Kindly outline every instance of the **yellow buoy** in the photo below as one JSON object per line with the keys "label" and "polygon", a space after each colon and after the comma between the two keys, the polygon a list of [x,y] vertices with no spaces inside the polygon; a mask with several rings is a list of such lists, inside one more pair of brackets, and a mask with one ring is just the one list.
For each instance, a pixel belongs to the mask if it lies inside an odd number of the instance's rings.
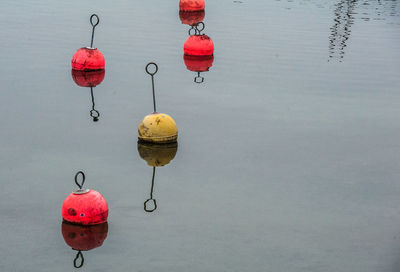
{"label": "yellow buoy", "polygon": [[[144,117],[138,126],[138,136],[139,142],[146,142],[159,144],[172,143],[176,142],[178,137],[178,131],[177,126],[175,122],[172,117],[167,114],[157,112],[156,107],[154,85],[154,74],[156,74],[158,70],[158,66],[152,62],[146,65],[146,72],[151,76],[152,80],[153,100],[154,112]],[[148,69],[150,65],[155,65],[155,71],[151,73]]]}
{"label": "yellow buoy", "polygon": [[149,166],[156,167],[161,167],[166,165],[170,163],[174,159],[177,152],[178,144],[176,143],[166,144],[162,145],[147,143],[138,143],[138,151],[141,158],[146,161]]}
{"label": "yellow buoy", "polygon": [[177,125],[176,124],[172,117],[167,114],[161,113],[153,113],[144,117],[144,118],[140,123],[138,127],[138,135],[139,141],[155,143],[169,143],[177,141],[178,133]]}

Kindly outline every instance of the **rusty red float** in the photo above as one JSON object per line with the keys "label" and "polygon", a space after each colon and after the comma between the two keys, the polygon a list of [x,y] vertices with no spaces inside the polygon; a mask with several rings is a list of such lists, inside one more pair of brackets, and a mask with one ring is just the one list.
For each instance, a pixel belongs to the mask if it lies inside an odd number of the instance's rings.
{"label": "rusty red float", "polygon": [[180,0],[179,5],[179,9],[182,11],[187,11],[191,12],[198,11],[203,11],[205,8],[205,1],[203,0]]}
{"label": "rusty red float", "polygon": [[[78,185],[80,189],[73,191],[64,201],[62,207],[62,218],[66,221],[74,224],[85,225],[94,225],[104,223],[107,221],[108,215],[108,206],[106,201],[104,197],[98,192],[94,190],[88,189],[82,189],[85,180],[85,176],[83,172],[79,171],[75,176],[75,183]],[[82,184],[79,184],[77,180],[79,175],[83,176],[82,177]]]}
{"label": "rusty red float", "polygon": [[213,55],[214,50],[214,46],[213,42],[210,37],[204,34],[200,35],[195,35],[188,37],[184,44],[184,52],[186,55],[201,56],[206,56]]}
{"label": "rusty red float", "polygon": [[205,11],[204,10],[202,11],[197,11],[193,12],[181,11],[179,13],[180,19],[183,25],[184,24],[191,25],[195,24],[204,20],[205,15]]}
{"label": "rusty red float", "polygon": [[81,70],[85,71],[92,70],[97,70],[104,69],[105,67],[105,60],[103,55],[97,48],[93,48],[85,47],[77,50],[73,56],[71,61],[72,67],[72,69],[77,70]]}
{"label": "rusty red float", "polygon": [[[100,70],[105,68],[105,60],[103,55],[97,48],[93,48],[93,43],[95,27],[99,24],[99,18],[96,14],[92,14],[90,18],[90,22],[92,26],[92,34],[91,43],[90,47],[83,47],[77,50],[73,56],[71,61],[72,69],[77,70],[81,70],[85,71],[92,70]],[[95,23],[92,18],[96,18],[97,20]]]}

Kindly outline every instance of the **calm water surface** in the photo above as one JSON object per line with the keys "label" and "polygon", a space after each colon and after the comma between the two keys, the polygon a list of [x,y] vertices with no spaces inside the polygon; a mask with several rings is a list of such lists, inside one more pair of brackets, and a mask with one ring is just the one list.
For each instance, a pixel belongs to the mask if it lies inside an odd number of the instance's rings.
{"label": "calm water surface", "polygon": [[[197,73],[186,68],[183,57],[183,45],[190,27],[180,22],[177,1],[152,0],[144,1],[21,1],[1,0],[0,5],[1,82],[0,117],[1,164],[0,221],[0,271],[76,271],[72,264],[77,252],[65,243],[61,231],[61,204],[74,187],[73,178],[78,169],[86,171],[86,186],[100,191],[107,199],[110,211],[107,237],[102,246],[83,253],[85,261],[80,271],[328,271],[342,272],[398,271],[400,267],[400,127],[399,123],[400,109],[400,34],[399,1],[346,0],[280,0],[206,1],[205,32],[215,43],[214,63],[209,71],[202,73],[204,84],[192,82]],[[143,67],[150,61],[158,62],[159,71],[155,78],[158,109],[173,116],[179,127],[179,140],[176,156],[168,165],[157,168],[152,197],[157,200],[157,209],[151,213],[144,212],[143,204],[150,196],[153,169],[139,156],[137,142],[137,125],[144,116],[152,111],[151,82]],[[90,45],[89,15],[98,13],[102,22],[97,26],[94,44],[106,55],[106,70],[104,82],[93,90],[95,108],[100,114],[99,122],[93,122],[88,112],[92,109],[90,89],[77,86],[71,76],[70,60],[77,48]],[[167,151],[164,156],[169,160],[175,151]]]}

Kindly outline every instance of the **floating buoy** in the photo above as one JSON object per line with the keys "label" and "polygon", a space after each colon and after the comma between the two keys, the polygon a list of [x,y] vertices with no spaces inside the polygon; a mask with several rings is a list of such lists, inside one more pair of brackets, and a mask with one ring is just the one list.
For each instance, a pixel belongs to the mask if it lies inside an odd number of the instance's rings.
{"label": "floating buoy", "polygon": [[[208,56],[213,55],[214,51],[214,46],[213,42],[210,37],[204,34],[201,34],[201,31],[204,30],[204,24],[205,23],[201,22],[194,25],[192,25],[192,27],[189,31],[189,35],[190,35],[187,39],[184,44],[184,55],[203,56]],[[194,35],[191,34],[194,29]]]}
{"label": "floating buoy", "polygon": [[203,0],[180,0],[179,5],[179,9],[182,11],[187,11],[191,12],[198,11],[203,11],[205,8],[205,1]]}
{"label": "floating buoy", "polygon": [[[65,221],[76,224],[83,225],[94,225],[104,223],[107,221],[108,215],[108,206],[106,201],[104,197],[98,192],[94,190],[88,189],[81,189],[85,181],[85,176],[83,172],[79,171],[75,176],[75,183],[78,185],[79,189],[72,192],[64,201],[62,207],[62,217]],[[82,176],[82,184],[79,184],[78,179],[79,174]]]}
{"label": "floating buoy", "polygon": [[79,268],[83,266],[84,262],[83,255],[81,251],[88,251],[101,246],[107,237],[108,231],[108,223],[106,222],[101,224],[90,226],[84,226],[71,224],[66,222],[62,222],[61,232],[64,239],[67,245],[78,252],[74,260],[74,267]]}
{"label": "floating buoy", "polygon": [[[152,80],[153,102],[154,112],[144,117],[138,126],[138,137],[139,141],[146,142],[161,144],[175,142],[177,141],[178,133],[177,125],[176,124],[172,117],[167,114],[161,113],[156,112],[156,106],[154,86],[154,76],[158,70],[158,66],[154,63],[149,63],[146,67],[146,72],[151,76]],[[155,71],[151,72],[148,70],[150,65],[155,65]]]}
{"label": "floating buoy", "polygon": [[[105,60],[103,55],[97,48],[93,48],[93,44],[95,27],[99,24],[99,18],[96,14],[92,14],[90,18],[90,22],[92,26],[92,34],[91,43],[90,47],[85,47],[78,49],[75,53],[72,58],[71,65],[72,63],[72,69],[77,70],[85,70],[83,71],[92,70],[99,70],[105,68]],[[98,19],[94,24],[93,19],[94,18]]]}
{"label": "floating buoy", "polygon": [[83,87],[94,87],[101,84],[104,79],[105,75],[105,70],[85,71],[72,69],[71,71],[72,77],[74,81],[78,86]]}
{"label": "floating buoy", "polygon": [[179,13],[180,19],[182,23],[183,24],[192,25],[197,23],[203,21],[205,16],[205,10],[192,12],[182,11],[182,9]]}
{"label": "floating buoy", "polygon": [[153,172],[151,184],[150,198],[144,202],[144,210],[147,212],[154,212],[157,208],[157,204],[156,199],[153,198],[154,185],[155,179],[156,167],[161,167],[166,165],[170,163],[174,158],[177,152],[178,145],[175,143],[160,145],[148,143],[142,143],[138,142],[138,151],[141,158],[146,161],[148,165],[153,167]]}
{"label": "floating buoy", "polygon": [[184,62],[188,70],[193,71],[198,73],[196,77],[194,78],[194,82],[199,83],[205,82],[204,81],[204,77],[202,77],[199,73],[209,71],[209,68],[211,68],[213,63],[214,57],[213,55],[205,56],[200,56],[184,55]]}
{"label": "floating buoy", "polygon": [[139,141],[137,148],[138,148],[138,152],[141,158],[146,161],[149,166],[154,167],[161,167],[166,165],[170,163],[174,159],[177,152],[178,145],[177,143],[173,143],[161,145],[154,144],[148,143],[140,143]]}

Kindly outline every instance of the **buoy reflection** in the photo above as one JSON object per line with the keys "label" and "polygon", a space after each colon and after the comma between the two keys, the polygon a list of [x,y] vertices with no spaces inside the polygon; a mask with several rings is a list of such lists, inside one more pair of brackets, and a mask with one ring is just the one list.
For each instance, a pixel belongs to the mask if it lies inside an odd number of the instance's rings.
{"label": "buoy reflection", "polygon": [[177,142],[168,144],[161,145],[139,142],[138,143],[138,152],[141,158],[146,161],[149,166],[153,167],[152,178],[151,183],[150,198],[144,202],[144,210],[147,212],[154,212],[157,208],[157,203],[155,198],[153,198],[154,186],[155,182],[156,168],[164,166],[170,163],[174,159],[177,152],[178,146]]}
{"label": "buoy reflection", "polygon": [[101,84],[104,79],[105,75],[105,70],[87,71],[76,70],[72,69],[71,72],[72,77],[74,81],[78,86],[83,87],[88,87],[90,88],[90,92],[92,105],[90,112],[90,116],[92,117],[93,121],[93,122],[97,122],[99,119],[100,115],[99,111],[95,109],[95,101],[93,89],[97,86]]}
{"label": "buoy reflection", "polygon": [[90,226],[85,226],[72,224],[67,222],[63,222],[61,226],[61,230],[65,243],[77,252],[77,253],[73,261],[74,268],[81,268],[84,264],[84,259],[82,251],[89,251],[95,248],[102,246],[104,241],[107,237],[108,231],[108,222],[102,224]]}
{"label": "buoy reflection", "polygon": [[179,14],[180,19],[182,23],[183,24],[190,25],[190,26],[199,22],[203,21],[205,16],[205,11],[203,10],[201,11],[190,12],[184,11],[180,11]]}
{"label": "buoy reflection", "polygon": [[208,56],[198,56],[184,55],[184,62],[185,64],[187,69],[194,72],[197,72],[197,76],[195,76],[194,81],[196,83],[203,83],[204,81],[204,77],[202,77],[200,73],[209,71],[209,68],[211,68],[213,64],[214,59],[214,55]]}

